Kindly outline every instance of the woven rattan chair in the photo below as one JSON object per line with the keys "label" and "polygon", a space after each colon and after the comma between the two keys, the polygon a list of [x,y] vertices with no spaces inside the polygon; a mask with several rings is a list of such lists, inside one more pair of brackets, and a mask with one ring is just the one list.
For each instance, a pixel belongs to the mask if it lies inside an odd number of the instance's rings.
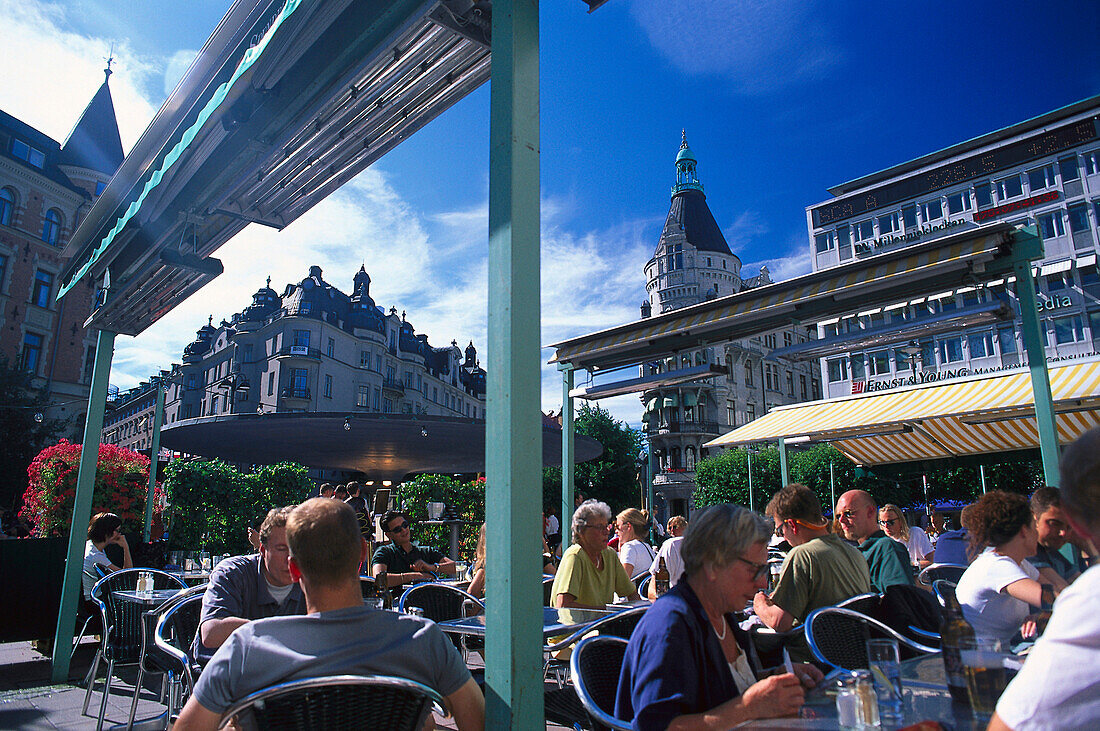
{"label": "woven rattan chair", "polygon": [[557,638],[552,644],[544,645],[544,653],[547,658],[544,667],[544,678],[552,673],[560,688],[564,684],[565,672],[570,668],[569,660],[556,659],[553,654],[574,644],[583,637],[593,633],[603,636],[617,637],[626,640],[630,637],[643,615],[649,608],[645,605],[617,612],[601,619],[566,636]]}
{"label": "woven rattan chair", "polygon": [[577,694],[591,722],[591,727],[596,731],[611,729],[615,731],[630,731],[630,724],[614,717],[614,707],[620,672],[623,664],[627,643],[623,638],[608,636],[599,636],[582,639],[574,649],[571,659],[571,677]]}
{"label": "woven rattan chair", "polygon": [[322,731],[349,729],[365,731],[420,731],[434,704],[444,708],[442,697],[431,688],[410,680],[387,676],[365,676],[341,675],[289,681],[255,692],[233,706],[223,714],[219,728],[223,728],[234,718],[243,729]]}
{"label": "woven rattan chair", "polygon": [[[116,666],[139,664],[141,658],[143,639],[142,615],[147,607],[138,603],[116,600],[112,592],[135,589],[139,572],[146,571],[152,575],[155,589],[185,589],[186,585],[178,578],[165,572],[147,569],[125,569],[111,573],[96,583],[92,590],[92,598],[99,604],[103,630],[101,644],[93,661],[89,676],[82,714],[86,716],[100,660],[104,659],[109,663],[98,716],[97,731],[102,728],[113,675]],[[134,688],[135,695],[141,690],[139,685]]]}
{"label": "woven rattan chair", "polygon": [[812,611],[804,623],[807,643],[817,659],[833,668],[850,670],[868,667],[866,640],[874,638],[897,639],[903,659],[925,654],[937,652],[937,648],[921,644],[909,639],[877,620],[850,609],[838,607],[825,607]]}
{"label": "woven rattan chair", "polygon": [[[452,585],[437,583],[421,583],[411,587],[402,594],[398,604],[399,611],[404,612],[410,607],[421,608],[425,617],[435,622],[458,619],[484,612],[485,606],[483,602],[467,592]],[[452,636],[452,640],[460,651],[465,662],[469,650],[479,650],[484,646],[481,639],[460,635]]]}
{"label": "woven rattan chair", "polygon": [[153,645],[147,645],[146,662],[152,669],[165,673],[168,680],[167,706],[169,718],[173,719],[193,689],[195,680],[201,669],[191,654],[191,645],[198,628],[205,585],[194,587],[179,599],[161,607],[159,612],[146,614],[156,619],[152,633]]}
{"label": "woven rattan chair", "polygon": [[968,566],[955,564],[944,563],[942,564],[932,564],[924,568],[918,575],[918,582],[922,585],[927,587],[932,585],[934,581],[942,579],[957,583]]}

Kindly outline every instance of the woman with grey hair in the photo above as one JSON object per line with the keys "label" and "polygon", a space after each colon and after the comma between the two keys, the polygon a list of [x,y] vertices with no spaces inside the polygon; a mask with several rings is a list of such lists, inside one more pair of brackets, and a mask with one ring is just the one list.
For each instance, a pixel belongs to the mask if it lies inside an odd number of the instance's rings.
{"label": "woman with grey hair", "polygon": [[607,545],[609,530],[612,524],[610,507],[605,503],[588,499],[578,507],[572,517],[571,528],[574,544],[563,553],[552,588],[552,603],[559,608],[577,608],[602,609],[612,600],[615,593],[633,600],[640,598],[637,590],[622,566],[615,551]]}
{"label": "woman with grey hair", "polygon": [[764,518],[737,505],[723,504],[708,507],[693,516],[680,547],[685,570],[680,582],[649,608],[630,638],[618,686],[615,715],[641,731],[661,729],[729,728],[750,719],[795,715],[804,701],[804,687],[813,687],[824,678],[818,669],[808,664],[795,664],[793,675],[780,670],[770,673],[751,667],[748,658],[749,639],[731,615],[749,606],[756,592],[767,586],[767,544],[773,529]]}

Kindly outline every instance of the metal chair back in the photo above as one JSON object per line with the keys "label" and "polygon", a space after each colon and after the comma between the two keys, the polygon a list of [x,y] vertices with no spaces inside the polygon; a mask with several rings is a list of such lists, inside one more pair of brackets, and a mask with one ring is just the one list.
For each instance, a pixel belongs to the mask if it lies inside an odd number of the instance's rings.
{"label": "metal chair back", "polygon": [[234,718],[240,728],[269,729],[273,731],[292,730],[314,730],[352,728],[368,731],[420,731],[434,703],[443,708],[443,699],[435,690],[410,680],[387,676],[365,676],[341,675],[289,681],[255,692],[233,706],[223,714],[219,728],[223,728]]}
{"label": "metal chair back", "polygon": [[653,575],[647,573],[644,579],[639,583],[638,588],[639,594],[643,599],[647,597],[649,587],[653,579]]}
{"label": "metal chair back", "polygon": [[926,567],[919,573],[917,578],[919,583],[924,586],[931,586],[934,581],[942,579],[957,583],[968,566],[956,564],[943,563],[941,564],[932,564]]}
{"label": "metal chair back", "polygon": [[608,729],[616,731],[629,731],[631,724],[614,717],[614,707],[619,678],[628,642],[624,638],[609,636],[583,638],[575,647],[570,660],[571,678],[578,697],[589,717],[590,727],[597,731]]}
{"label": "metal chair back", "polygon": [[543,595],[544,601],[543,606],[549,607],[552,606],[552,588],[555,579],[551,576],[543,579],[542,585],[543,589]]}
{"label": "metal chair back", "polygon": [[817,659],[833,668],[850,670],[868,667],[866,640],[876,638],[897,640],[903,659],[929,653],[937,652],[938,648],[923,645],[909,639],[877,620],[853,610],[840,607],[825,607],[812,611],[804,623],[807,643]]}
{"label": "metal chair back", "polygon": [[370,598],[374,596],[376,583],[373,577],[361,575],[360,580],[361,594],[364,599]]}
{"label": "metal chair back", "polygon": [[92,599],[99,604],[102,615],[104,631],[101,650],[104,659],[116,663],[136,663],[140,659],[142,643],[142,615],[146,608],[143,604],[116,599],[115,591],[135,589],[139,572],[146,571],[153,575],[154,589],[185,589],[186,585],[177,577],[162,571],[136,568],[113,572],[98,581],[92,590]]}
{"label": "metal chair back", "polygon": [[421,583],[411,587],[402,594],[398,604],[399,611],[404,612],[409,607],[418,607],[422,609],[426,618],[438,622],[465,617],[464,602],[484,608],[483,602],[460,588],[446,584],[436,583]]}
{"label": "metal chair back", "polygon": [[938,579],[932,582],[932,589],[941,607],[946,609],[947,605],[947,597],[955,599],[956,582],[945,579]]}

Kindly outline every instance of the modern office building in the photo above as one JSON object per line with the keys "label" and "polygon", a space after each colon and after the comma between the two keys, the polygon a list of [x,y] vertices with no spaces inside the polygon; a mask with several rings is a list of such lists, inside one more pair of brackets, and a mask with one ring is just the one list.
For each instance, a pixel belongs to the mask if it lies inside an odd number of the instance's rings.
{"label": "modern office building", "polygon": [[370,278],[363,267],[355,276],[350,297],[322,279],[321,267],[311,266],[307,277],[296,284],[288,284],[281,295],[267,285],[256,291],[251,304],[215,327],[212,320],[198,331],[196,339],[184,349],[181,365],[173,366],[166,403],[166,424],[189,418],[234,413],[315,412],[423,414],[478,419],[485,418],[485,375],[472,342],[463,350],[454,341],[447,347],[431,347],[427,335],[416,333],[412,324],[392,306],[388,312],[376,305],[369,292]]}
{"label": "modern office building", "polygon": [[[815,271],[996,221],[1037,226],[1045,244],[1045,258],[1036,264],[1037,285],[1048,362],[1095,354],[1100,339],[1100,274],[1097,269],[1100,215],[1100,95],[831,188],[832,199],[806,208],[811,259]],[[1014,366],[1026,362],[1011,279],[979,288],[967,287],[850,315],[820,324],[820,334],[827,338],[910,322],[917,322],[999,300],[1011,306],[1018,320],[954,330],[892,345],[835,354],[820,360],[827,397],[873,391]]]}
{"label": "modern office building", "polygon": [[[94,293],[90,283],[57,303],[57,279],[66,262],[61,255],[70,236],[122,162],[123,154],[108,80],[111,72],[108,67],[104,81],[84,111],[64,145],[16,118],[0,110],[0,352],[7,361],[33,373],[35,386],[47,394],[51,403],[49,417],[72,419],[69,438],[80,442],[94,361],[95,341],[84,328]],[[64,93],[56,88],[48,93]]]}
{"label": "modern office building", "polygon": [[[817,369],[809,363],[796,364],[764,358],[774,349],[814,338],[815,329],[795,326],[761,336],[711,347],[646,364],[641,369],[642,377],[664,375],[672,380],[677,370],[710,365],[714,373],[701,380],[651,388],[642,394],[645,411],[642,418],[652,455],[656,455],[659,468],[654,477],[654,491],[670,515],[690,513],[696,462],[708,454],[700,445],[779,406],[821,397],[821,387]],[[707,203],[696,169],[697,161],[684,137],[676,158],[676,182],[672,189],[670,208],[654,254],[645,267],[648,297],[641,307],[642,318],[772,283],[766,265],[754,276],[742,277],[742,263],[730,248]]]}

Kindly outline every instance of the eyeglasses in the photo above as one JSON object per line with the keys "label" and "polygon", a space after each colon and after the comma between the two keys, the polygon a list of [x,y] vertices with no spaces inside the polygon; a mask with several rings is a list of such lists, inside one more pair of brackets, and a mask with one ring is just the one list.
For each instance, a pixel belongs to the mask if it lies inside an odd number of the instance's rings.
{"label": "eyeglasses", "polygon": [[753,577],[753,581],[758,581],[768,572],[769,566],[767,562],[758,564],[742,557],[737,557],[737,560],[742,562],[754,569]]}
{"label": "eyeglasses", "polygon": [[775,537],[783,538],[785,534],[785,521],[782,521],[778,523],[777,522],[774,532]]}
{"label": "eyeglasses", "polygon": [[586,523],[584,527],[588,529],[592,528],[601,530],[605,532],[614,528],[614,523],[610,522],[604,524],[590,524]]}
{"label": "eyeglasses", "polygon": [[390,528],[385,532],[394,533],[403,531],[409,529],[409,522],[403,522]]}
{"label": "eyeglasses", "polygon": [[896,518],[890,518],[892,519],[879,520],[878,523],[881,526],[891,527],[897,520]]}

